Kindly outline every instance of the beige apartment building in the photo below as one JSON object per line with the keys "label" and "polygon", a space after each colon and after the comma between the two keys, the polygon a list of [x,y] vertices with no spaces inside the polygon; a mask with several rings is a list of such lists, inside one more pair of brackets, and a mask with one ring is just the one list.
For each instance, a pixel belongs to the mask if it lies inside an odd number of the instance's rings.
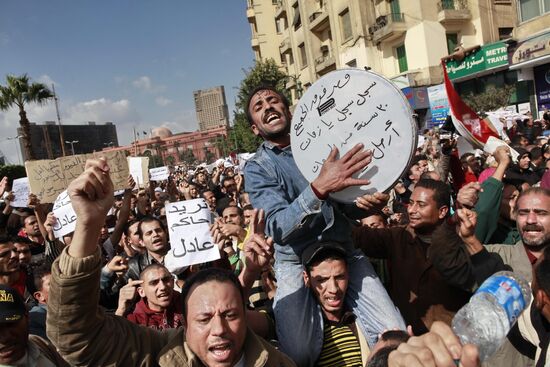
{"label": "beige apartment building", "polygon": [[229,125],[229,114],[223,85],[207,89],[193,91],[196,113],[200,131],[204,131],[222,126],[227,128]]}
{"label": "beige apartment building", "polygon": [[467,48],[472,46],[486,44],[511,37],[516,21],[516,8],[512,0],[247,0],[247,16],[252,32],[251,44],[257,59],[273,58],[281,64],[291,77],[288,87],[295,102],[305,89],[321,76],[333,70],[346,67],[369,68],[393,80],[401,87],[423,87],[442,83],[443,78],[440,60],[460,44]]}

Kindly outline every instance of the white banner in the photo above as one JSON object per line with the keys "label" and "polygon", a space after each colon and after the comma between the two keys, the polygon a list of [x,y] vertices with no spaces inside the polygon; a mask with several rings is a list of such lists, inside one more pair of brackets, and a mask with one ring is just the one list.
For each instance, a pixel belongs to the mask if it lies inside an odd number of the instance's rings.
{"label": "white banner", "polygon": [[12,191],[15,197],[14,201],[10,205],[17,208],[22,207],[27,207],[29,194],[30,194],[30,188],[28,176],[23,178],[15,179],[12,186]]}
{"label": "white banner", "polygon": [[171,203],[165,205],[171,249],[167,254],[165,258],[165,266],[173,273],[177,273],[189,265],[198,264],[216,260],[220,258],[220,253],[210,234],[210,223],[211,213],[204,199],[189,200]]}
{"label": "white banner", "polygon": [[166,165],[162,167],[154,168],[149,169],[150,180],[153,181],[160,181],[167,180],[170,174],[169,169]]}
{"label": "white banner", "polygon": [[149,161],[149,157],[128,157],[128,163],[129,171],[138,187],[145,187],[149,182],[148,167]]}
{"label": "white banner", "polygon": [[56,218],[56,222],[53,228],[55,238],[59,238],[74,231],[76,224],[76,214],[73,208],[67,191],[65,190],[58,196],[54,203],[53,210],[54,215]]}

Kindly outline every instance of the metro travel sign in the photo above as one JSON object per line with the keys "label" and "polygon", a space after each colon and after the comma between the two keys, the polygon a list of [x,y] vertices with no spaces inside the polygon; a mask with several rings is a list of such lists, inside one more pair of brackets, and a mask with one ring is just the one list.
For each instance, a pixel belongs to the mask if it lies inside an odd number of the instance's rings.
{"label": "metro travel sign", "polygon": [[479,50],[465,57],[463,61],[459,62],[454,60],[451,60],[446,63],[448,75],[451,80],[465,77],[487,70],[508,66],[508,57],[507,46],[503,41],[482,46]]}

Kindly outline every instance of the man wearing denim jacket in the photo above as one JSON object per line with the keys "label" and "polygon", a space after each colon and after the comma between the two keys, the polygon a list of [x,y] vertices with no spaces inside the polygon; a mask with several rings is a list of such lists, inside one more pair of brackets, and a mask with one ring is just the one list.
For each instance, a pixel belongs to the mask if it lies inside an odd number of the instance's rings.
{"label": "man wearing denim jacket", "polygon": [[278,337],[282,350],[300,366],[313,366],[321,352],[323,337],[322,313],[316,301],[303,282],[300,255],[304,249],[321,241],[339,241],[348,251],[348,261],[350,273],[349,289],[346,296],[346,302],[358,318],[359,324],[370,345],[374,345],[379,333],[388,328],[405,328],[404,322],[365,256],[352,245],[351,236],[352,220],[364,217],[368,214],[363,210],[380,203],[376,196],[358,198],[358,205],[344,205],[330,200],[329,193],[340,191],[350,186],[369,184],[367,180],[356,179],[350,176],[369,165],[372,153],[364,150],[360,143],[337,160],[338,150],[334,148],[320,170],[319,176],[310,184],[301,174],[294,161],[290,143],[291,117],[288,100],[274,89],[269,87],[258,87],[250,94],[246,109],[248,119],[254,133],[265,140],[245,167],[245,189],[249,194],[253,206],[266,211],[266,233],[275,240],[275,269],[278,286],[274,306]]}

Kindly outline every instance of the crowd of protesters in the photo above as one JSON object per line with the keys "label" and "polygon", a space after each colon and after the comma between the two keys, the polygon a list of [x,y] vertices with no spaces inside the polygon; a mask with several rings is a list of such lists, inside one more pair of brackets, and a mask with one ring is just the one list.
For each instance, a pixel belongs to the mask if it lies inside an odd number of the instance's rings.
{"label": "crowd of protesters", "polygon": [[[125,190],[115,196],[108,163],[101,157],[87,162],[85,171],[67,187],[77,219],[75,232],[57,239],[54,235],[55,218],[51,207],[30,194],[27,208],[12,208],[13,194],[5,177],[0,183],[3,202],[0,225],[0,365],[21,366],[111,365],[130,366],[451,366],[459,362],[466,367],[480,365],[475,345],[462,345],[450,327],[454,314],[466,304],[480,283],[499,270],[512,270],[532,282],[534,300],[508,335],[508,340],[484,366],[542,366],[547,363],[550,334],[550,179],[550,146],[545,134],[550,128],[550,115],[536,121],[530,116],[504,125],[507,141],[519,155],[514,161],[509,147],[501,146],[490,155],[478,149],[459,153],[454,135],[435,129],[423,131],[424,139],[402,177],[389,192],[363,195],[350,205],[333,201],[329,194],[369,182],[353,176],[372,162],[372,153],[359,144],[342,156],[334,147],[313,183],[307,182],[294,163],[290,142],[290,105],[284,96],[270,87],[259,87],[250,94],[246,112],[252,131],[265,141],[244,166],[228,159],[215,164],[181,165],[170,171],[169,179],[138,187],[130,176]],[[204,198],[212,215],[210,233],[220,252],[220,260],[193,265],[173,274],[163,263],[171,248],[165,203]]]}

